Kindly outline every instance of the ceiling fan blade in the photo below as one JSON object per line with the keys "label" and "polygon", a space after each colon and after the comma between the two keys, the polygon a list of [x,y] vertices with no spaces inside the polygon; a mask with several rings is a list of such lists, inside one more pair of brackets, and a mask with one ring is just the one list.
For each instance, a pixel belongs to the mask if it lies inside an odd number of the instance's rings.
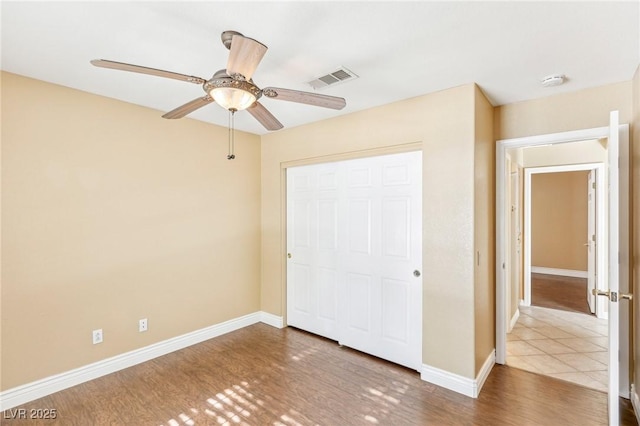
{"label": "ceiling fan blade", "polygon": [[240,74],[248,81],[252,76],[267,50],[267,46],[253,39],[245,37],[241,35],[233,35],[231,43],[230,52],[226,69],[229,76],[236,74]]}
{"label": "ceiling fan blade", "polygon": [[181,118],[190,113],[214,101],[213,97],[207,96],[200,98],[195,99],[173,110],[166,113],[161,117],[168,119],[176,119]]}
{"label": "ceiling fan blade", "polygon": [[278,130],[284,127],[263,105],[256,101],[253,105],[246,109],[254,118],[258,121],[268,130]]}
{"label": "ceiling fan blade", "polygon": [[124,63],[101,59],[95,59],[90,61],[94,66],[113,69],[145,74],[168,78],[184,81],[196,84],[202,84],[207,81],[201,78],[178,73],[141,66]]}
{"label": "ceiling fan blade", "polygon": [[269,98],[306,104],[339,110],[344,108],[346,106],[346,102],[344,98],[314,93],[295,90],[270,87],[262,89],[263,94]]}

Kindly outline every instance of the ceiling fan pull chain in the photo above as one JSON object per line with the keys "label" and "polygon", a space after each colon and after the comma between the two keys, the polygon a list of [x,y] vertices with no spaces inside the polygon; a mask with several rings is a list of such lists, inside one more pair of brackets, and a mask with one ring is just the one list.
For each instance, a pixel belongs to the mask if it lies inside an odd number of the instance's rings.
{"label": "ceiling fan pull chain", "polygon": [[229,160],[235,159],[234,149],[235,139],[234,119],[234,115],[236,111],[235,109],[231,108],[229,111],[229,149],[229,153],[226,158]]}

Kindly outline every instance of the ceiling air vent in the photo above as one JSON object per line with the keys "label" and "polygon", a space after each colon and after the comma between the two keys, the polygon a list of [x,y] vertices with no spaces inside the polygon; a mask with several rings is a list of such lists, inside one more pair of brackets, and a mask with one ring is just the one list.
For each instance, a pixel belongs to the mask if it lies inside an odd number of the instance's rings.
{"label": "ceiling air vent", "polygon": [[322,89],[328,86],[352,80],[358,77],[356,74],[345,68],[341,67],[339,69],[308,82],[311,87],[316,90]]}

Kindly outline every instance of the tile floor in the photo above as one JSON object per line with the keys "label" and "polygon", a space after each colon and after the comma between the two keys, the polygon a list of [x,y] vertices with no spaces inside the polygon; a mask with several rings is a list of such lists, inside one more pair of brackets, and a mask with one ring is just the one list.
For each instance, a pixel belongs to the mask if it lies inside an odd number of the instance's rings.
{"label": "tile floor", "polygon": [[576,383],[587,387],[607,392],[608,325],[606,321],[589,315],[539,307],[521,307],[519,319],[511,332],[507,336],[507,365],[514,367]]}

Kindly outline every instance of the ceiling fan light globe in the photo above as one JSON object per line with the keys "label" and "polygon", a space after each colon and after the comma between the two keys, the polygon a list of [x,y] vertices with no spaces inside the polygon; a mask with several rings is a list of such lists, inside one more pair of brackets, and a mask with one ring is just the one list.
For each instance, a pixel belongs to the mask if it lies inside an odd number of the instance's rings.
{"label": "ceiling fan light globe", "polygon": [[210,90],[210,95],[215,101],[219,105],[228,110],[233,109],[239,111],[247,108],[256,102],[257,97],[251,93],[242,89],[231,87],[217,87]]}

